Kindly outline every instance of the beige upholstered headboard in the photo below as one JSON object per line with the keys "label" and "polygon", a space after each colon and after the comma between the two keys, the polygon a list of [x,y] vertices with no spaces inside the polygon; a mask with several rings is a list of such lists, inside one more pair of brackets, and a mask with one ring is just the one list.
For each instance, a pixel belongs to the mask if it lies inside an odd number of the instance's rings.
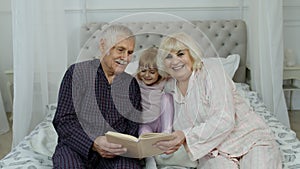
{"label": "beige upholstered headboard", "polygon": [[[136,44],[135,51],[140,51],[151,46],[159,46],[161,38],[167,34],[175,32],[183,31],[191,35],[196,39],[204,51],[204,55],[208,57],[214,57],[218,54],[219,57],[226,57],[231,54],[237,54],[241,55],[239,67],[233,79],[236,82],[246,82],[246,66],[247,44],[247,32],[245,22],[242,20],[202,20],[204,21],[176,22],[127,22],[122,23],[130,28],[136,36]],[[102,27],[108,23],[105,22],[101,22],[97,23],[89,23],[81,27],[81,51],[80,55],[89,58],[96,57],[98,49],[97,40]]]}

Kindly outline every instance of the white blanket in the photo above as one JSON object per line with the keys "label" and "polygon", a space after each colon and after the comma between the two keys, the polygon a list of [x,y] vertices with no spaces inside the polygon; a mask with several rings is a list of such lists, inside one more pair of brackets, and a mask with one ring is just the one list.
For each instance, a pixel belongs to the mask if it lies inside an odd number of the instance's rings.
{"label": "white blanket", "polygon": [[[29,168],[27,169],[36,168],[41,169],[48,168],[52,168],[52,155],[54,151],[55,147],[57,143],[57,135],[53,128],[52,121],[55,111],[56,105],[50,105],[48,114],[44,120],[22,141],[7,155],[0,161],[0,168],[10,169],[21,168]],[[267,109],[259,97],[257,93],[249,90],[249,86],[245,84],[237,84],[237,89],[241,94],[253,108],[267,123],[273,131],[282,153],[283,163],[283,169],[300,169],[300,142],[297,138],[295,132],[291,130],[278,121]]]}

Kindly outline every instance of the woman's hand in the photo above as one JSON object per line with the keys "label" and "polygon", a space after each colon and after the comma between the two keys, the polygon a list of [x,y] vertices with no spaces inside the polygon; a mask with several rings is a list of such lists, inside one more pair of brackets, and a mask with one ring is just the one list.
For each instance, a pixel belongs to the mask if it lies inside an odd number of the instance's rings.
{"label": "woman's hand", "polygon": [[179,149],[181,145],[185,142],[185,136],[183,132],[179,130],[177,131],[176,131],[170,134],[174,135],[172,140],[164,141],[159,141],[153,145],[164,151],[165,154],[169,154],[173,153]]}
{"label": "woman's hand", "polygon": [[122,147],[122,145],[118,144],[116,144],[108,142],[105,136],[100,136],[96,138],[93,144],[92,150],[93,148],[93,150],[98,152],[102,157],[107,158],[113,158],[118,155],[120,155],[126,152],[127,150],[127,149]]}

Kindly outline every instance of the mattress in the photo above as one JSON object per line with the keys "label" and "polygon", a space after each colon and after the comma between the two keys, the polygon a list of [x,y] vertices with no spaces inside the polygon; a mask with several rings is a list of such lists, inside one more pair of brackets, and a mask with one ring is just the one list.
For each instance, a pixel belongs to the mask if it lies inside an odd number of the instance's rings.
{"label": "mattress", "polygon": [[[8,154],[4,158],[0,160],[0,168],[11,169],[21,168],[36,169],[43,169],[52,168],[52,155],[55,149],[57,141],[57,135],[53,127],[52,122],[56,108],[56,104],[50,104],[48,108],[47,114],[43,121],[37,125],[33,131],[27,136]],[[251,107],[265,120],[272,130],[282,153],[283,165],[283,169],[300,169],[300,141],[296,138],[296,133],[284,125],[277,119],[275,117],[266,107],[257,93],[249,90],[249,85],[242,83],[236,83],[237,88],[239,92],[246,100]]]}

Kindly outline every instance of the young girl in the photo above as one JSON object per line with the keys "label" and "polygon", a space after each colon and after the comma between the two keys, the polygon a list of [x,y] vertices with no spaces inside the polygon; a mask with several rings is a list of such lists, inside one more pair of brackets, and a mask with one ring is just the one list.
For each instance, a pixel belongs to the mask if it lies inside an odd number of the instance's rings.
{"label": "young girl", "polygon": [[[142,99],[143,115],[142,114],[143,120],[143,124],[140,125],[139,134],[147,133],[152,132],[161,132],[170,133],[172,132],[173,116],[173,110],[174,112],[173,103],[173,99],[171,95],[163,92],[164,84],[165,86],[166,79],[159,75],[156,63],[156,57],[158,49],[153,47],[146,50],[141,54],[139,61],[139,66],[137,72],[136,78],[139,84],[141,92]],[[150,158],[146,158],[146,168],[156,168],[156,164],[153,157],[148,157]],[[168,158],[167,154],[166,156],[162,155],[162,158]]]}

